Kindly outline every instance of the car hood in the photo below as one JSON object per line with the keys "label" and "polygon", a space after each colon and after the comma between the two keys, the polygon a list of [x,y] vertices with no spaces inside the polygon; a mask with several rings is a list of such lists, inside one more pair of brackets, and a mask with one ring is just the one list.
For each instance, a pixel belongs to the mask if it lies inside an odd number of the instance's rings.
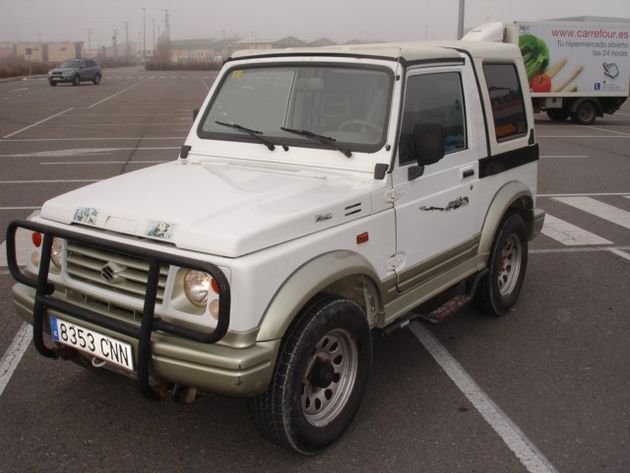
{"label": "car hood", "polygon": [[75,68],[55,68],[51,70],[50,69],[49,73],[58,72],[72,72],[78,70]]}
{"label": "car hood", "polygon": [[179,248],[229,257],[236,257],[335,226],[370,214],[372,210],[371,197],[374,181],[339,175],[323,174],[286,167],[248,166],[228,162],[209,164],[199,164],[176,161],[111,178],[70,192],[50,200],[43,205],[41,214],[43,218],[67,224],[78,224],[135,236],[170,242]]}

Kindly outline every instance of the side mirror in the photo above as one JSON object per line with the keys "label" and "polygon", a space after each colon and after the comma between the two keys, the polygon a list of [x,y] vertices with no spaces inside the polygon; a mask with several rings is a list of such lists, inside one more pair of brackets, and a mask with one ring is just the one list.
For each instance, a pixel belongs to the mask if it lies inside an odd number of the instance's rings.
{"label": "side mirror", "polygon": [[195,120],[196,119],[198,115],[200,110],[199,108],[195,108],[193,111],[193,120]]}
{"label": "side mirror", "polygon": [[444,129],[442,125],[435,123],[419,123],[414,128],[413,136],[414,144],[414,154],[420,167],[436,163],[445,156],[445,142]]}

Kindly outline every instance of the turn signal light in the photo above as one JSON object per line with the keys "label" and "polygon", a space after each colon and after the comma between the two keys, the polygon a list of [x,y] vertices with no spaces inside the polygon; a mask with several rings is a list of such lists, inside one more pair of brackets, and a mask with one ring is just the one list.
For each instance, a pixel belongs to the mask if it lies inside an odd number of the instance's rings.
{"label": "turn signal light", "polygon": [[42,234],[38,232],[33,232],[32,235],[32,242],[34,246],[38,248],[41,247],[42,241]]}
{"label": "turn signal light", "polygon": [[360,244],[365,243],[369,241],[369,234],[368,232],[364,232],[358,235],[357,234],[356,240],[357,244]]}

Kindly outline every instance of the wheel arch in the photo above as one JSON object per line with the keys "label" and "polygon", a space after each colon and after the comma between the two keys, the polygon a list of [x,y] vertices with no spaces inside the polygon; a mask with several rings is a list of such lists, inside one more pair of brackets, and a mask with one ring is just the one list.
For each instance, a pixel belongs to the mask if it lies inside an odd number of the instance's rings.
{"label": "wheel arch", "polygon": [[300,311],[313,297],[323,292],[345,297],[359,304],[365,312],[371,327],[376,324],[378,315],[382,312],[383,293],[378,276],[369,262],[362,255],[346,250],[340,250],[321,255],[305,263],[292,273],[278,290],[265,310],[257,338],[258,342],[282,338]]}
{"label": "wheel arch", "polygon": [[528,230],[528,237],[532,235],[534,225],[533,204],[534,200],[531,191],[522,182],[516,181],[511,181],[499,189],[494,198],[486,214],[482,228],[479,249],[479,255],[489,255],[496,233],[505,214],[511,209],[517,209],[521,214],[524,220]]}
{"label": "wheel arch", "polygon": [[596,113],[599,117],[603,116],[603,108],[598,98],[594,97],[584,97],[573,100],[567,110],[571,113],[575,113],[583,102],[591,102],[595,105],[596,109]]}

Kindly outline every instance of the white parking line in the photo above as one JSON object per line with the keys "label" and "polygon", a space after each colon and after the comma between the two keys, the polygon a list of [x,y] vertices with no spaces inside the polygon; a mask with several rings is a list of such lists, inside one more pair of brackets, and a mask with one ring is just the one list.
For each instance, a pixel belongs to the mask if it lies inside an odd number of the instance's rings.
{"label": "white parking line", "polygon": [[47,121],[57,117],[70,111],[75,108],[72,107],[65,110],[48,117],[44,119],[27,126],[23,128],[6,135],[2,137],[3,140],[14,136],[34,127]]}
{"label": "white parking line", "polygon": [[591,139],[594,138],[603,138],[607,139],[616,138],[630,138],[630,134],[626,135],[537,135],[537,138],[569,138],[567,139],[586,138]]}
{"label": "white parking line", "polygon": [[101,179],[51,179],[49,180],[0,180],[0,184],[31,184],[54,183],[86,183],[97,182]]}
{"label": "white parking line", "polygon": [[625,196],[629,194],[628,192],[619,192],[615,193],[567,193],[561,194],[563,193],[553,194],[538,194],[537,197],[549,197],[553,198],[560,197],[588,196]]}
{"label": "white parking line", "polygon": [[542,155],[541,154],[540,159],[585,159],[589,157],[586,155]]}
{"label": "white parking line", "polygon": [[617,250],[621,251],[626,250],[630,250],[630,246],[602,247],[594,247],[584,246],[586,247],[568,248],[560,248],[538,249],[531,249],[527,252],[530,254],[551,254],[574,253],[581,253],[604,252],[610,252],[613,250]]}
{"label": "white parking line", "polygon": [[627,136],[630,136],[629,134],[622,132],[614,130],[610,130],[610,129],[596,127],[590,126],[591,129],[593,129],[607,132],[614,133]]}
{"label": "white parking line", "polygon": [[612,242],[597,235],[547,213],[541,233],[567,246],[588,245],[601,245],[612,244]]}
{"label": "white parking line", "polygon": [[2,140],[9,142],[51,142],[74,141],[106,141],[131,140],[135,141],[142,140],[182,140],[186,138],[186,135],[176,137],[146,137],[148,136],[140,137],[100,137],[78,138],[51,138],[29,139],[14,139]]}
{"label": "white parking line", "polygon": [[140,85],[151,79],[146,79],[144,80],[139,82],[131,86],[117,92],[99,101],[94,103],[86,108],[91,109],[111,99]]}
{"label": "white parking line", "polygon": [[32,339],[32,329],[27,323],[23,323],[10,344],[0,361],[0,395],[1,397],[22,357],[26,350],[29,346]]}
{"label": "white parking line", "polygon": [[134,147],[119,147],[115,148],[85,148],[65,149],[49,151],[45,151],[29,153],[0,155],[0,158],[65,158],[77,156],[81,156],[86,157],[90,155],[106,155],[118,151],[144,151],[167,150],[179,150],[181,147],[142,147],[138,148]]}
{"label": "white parking line", "polygon": [[503,441],[506,445],[516,456],[529,473],[558,473],[551,463],[526,436],[521,430],[492,400],[470,376],[428,329],[418,322],[414,322],[410,326],[411,331],[444,371]]}
{"label": "white parking line", "polygon": [[38,163],[41,165],[96,165],[119,164],[153,164],[164,163],[173,160],[148,160],[146,161],[71,161],[49,162],[44,162]]}
{"label": "white parking line", "polygon": [[620,250],[616,248],[612,248],[611,250],[610,248],[610,252],[627,260],[630,261],[630,254],[626,252]]}
{"label": "white parking line", "polygon": [[67,123],[59,124],[55,123],[44,125],[50,127],[96,127],[117,126],[121,127],[138,126],[174,126],[181,125],[181,123],[175,122],[153,122],[149,123]]}
{"label": "white parking line", "polygon": [[630,212],[626,211],[605,203],[596,200],[589,197],[580,196],[578,197],[556,197],[555,200],[596,216],[600,218],[621,226],[630,230]]}

